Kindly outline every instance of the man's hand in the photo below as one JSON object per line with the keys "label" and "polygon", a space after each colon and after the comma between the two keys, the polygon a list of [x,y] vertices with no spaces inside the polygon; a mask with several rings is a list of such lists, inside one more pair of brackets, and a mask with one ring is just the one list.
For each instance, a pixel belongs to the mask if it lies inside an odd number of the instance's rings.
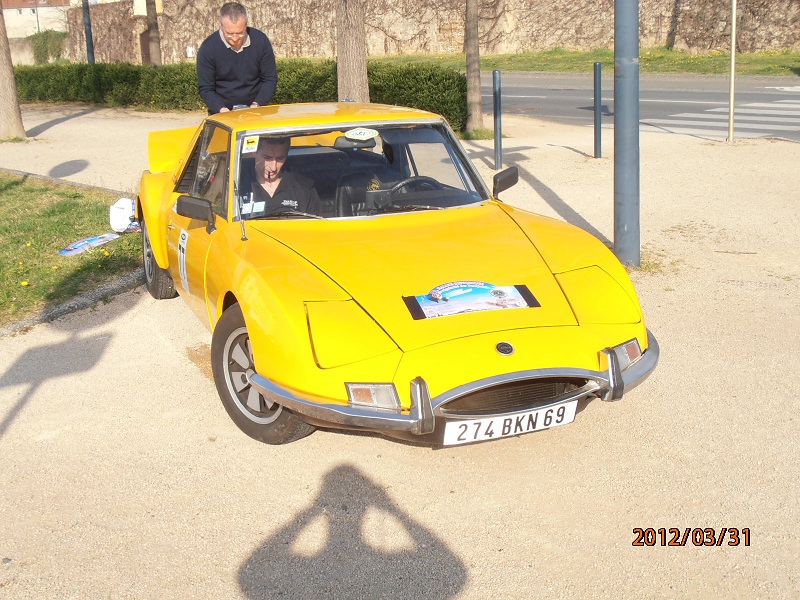
{"label": "man's hand", "polygon": [[222,107],[219,112],[222,113],[226,112],[230,112],[230,109],[226,107]]}
{"label": "man's hand", "polygon": [[253,102],[250,106],[250,108],[256,108],[260,106],[257,102]]}

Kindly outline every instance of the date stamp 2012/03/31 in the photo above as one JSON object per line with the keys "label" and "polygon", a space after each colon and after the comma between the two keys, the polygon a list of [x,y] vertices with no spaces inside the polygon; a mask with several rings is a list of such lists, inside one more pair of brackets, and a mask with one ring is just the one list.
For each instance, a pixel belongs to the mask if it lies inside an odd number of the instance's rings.
{"label": "date stamp 2012/03/31", "polygon": [[724,544],[728,546],[750,546],[750,528],[693,528],[633,528],[634,539],[631,546],[685,546],[689,544],[696,546],[720,546]]}

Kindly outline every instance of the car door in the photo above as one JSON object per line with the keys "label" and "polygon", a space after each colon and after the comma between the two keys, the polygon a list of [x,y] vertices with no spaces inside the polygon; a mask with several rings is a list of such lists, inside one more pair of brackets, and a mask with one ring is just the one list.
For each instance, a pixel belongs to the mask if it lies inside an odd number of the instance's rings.
{"label": "car door", "polygon": [[[219,229],[227,222],[228,171],[229,165],[230,132],[216,123],[207,123],[181,177],[173,197],[174,202],[167,218],[167,238],[170,269],[177,288],[188,304],[203,322],[211,322],[206,302],[205,273],[206,257],[210,246]],[[211,203],[214,220],[213,225],[204,220],[194,219],[180,215],[176,212],[177,198],[183,194],[207,200]]]}

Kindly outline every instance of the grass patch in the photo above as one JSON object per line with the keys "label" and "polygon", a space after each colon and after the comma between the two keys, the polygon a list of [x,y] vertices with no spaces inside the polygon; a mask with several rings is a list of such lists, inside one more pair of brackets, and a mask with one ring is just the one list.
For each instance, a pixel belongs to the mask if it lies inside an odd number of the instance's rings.
{"label": "grass patch", "polygon": [[[481,57],[481,70],[556,72],[570,72],[591,73],[595,62],[603,62],[606,70],[614,68],[614,50],[575,51],[558,48],[546,51],[496,55],[485,55]],[[660,47],[640,49],[640,73],[693,74],[728,74],[730,69],[730,53],[716,51],[703,54],[690,54],[682,51]],[[774,75],[795,76],[800,74],[800,53],[784,50],[753,53],[736,53],[736,74],[741,75]],[[464,72],[466,68],[465,54],[431,54],[394,56],[369,59],[378,62],[383,61],[403,64],[432,63]]]}
{"label": "grass patch", "polygon": [[494,133],[493,129],[479,128],[472,131],[468,131],[460,132],[457,134],[460,139],[467,140],[494,140]]}
{"label": "grass patch", "polygon": [[104,245],[71,257],[62,256],[57,253],[71,242],[90,236],[109,232],[109,206],[119,198],[101,189],[73,187],[0,172],[0,326],[35,314],[93,289],[133,270],[141,265],[140,234],[126,234]]}
{"label": "grass patch", "polygon": [[641,251],[640,260],[640,266],[636,267],[628,265],[624,266],[631,277],[638,275],[648,275],[652,276],[678,272],[683,263],[683,259],[672,259],[664,252],[647,247],[643,247]]}

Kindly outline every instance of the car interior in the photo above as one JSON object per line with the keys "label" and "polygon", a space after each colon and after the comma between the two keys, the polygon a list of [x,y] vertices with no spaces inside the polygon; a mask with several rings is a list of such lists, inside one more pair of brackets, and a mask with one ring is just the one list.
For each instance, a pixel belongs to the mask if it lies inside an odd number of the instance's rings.
{"label": "car interior", "polygon": [[[426,198],[426,203],[437,201],[441,208],[465,203],[465,196],[472,201],[479,198],[472,186],[456,175],[457,170],[449,159],[440,162],[450,162],[454,187],[444,185],[432,178],[419,175],[423,167],[415,164],[408,130],[382,130],[380,136],[364,140],[352,139],[339,132],[293,137],[285,167],[312,179],[319,197],[322,217],[350,217],[374,214],[379,207],[396,198],[399,194],[412,192]],[[254,175],[254,158],[242,156],[237,190],[250,190]],[[414,131],[413,144],[444,148],[444,141],[439,133],[431,129]]]}

